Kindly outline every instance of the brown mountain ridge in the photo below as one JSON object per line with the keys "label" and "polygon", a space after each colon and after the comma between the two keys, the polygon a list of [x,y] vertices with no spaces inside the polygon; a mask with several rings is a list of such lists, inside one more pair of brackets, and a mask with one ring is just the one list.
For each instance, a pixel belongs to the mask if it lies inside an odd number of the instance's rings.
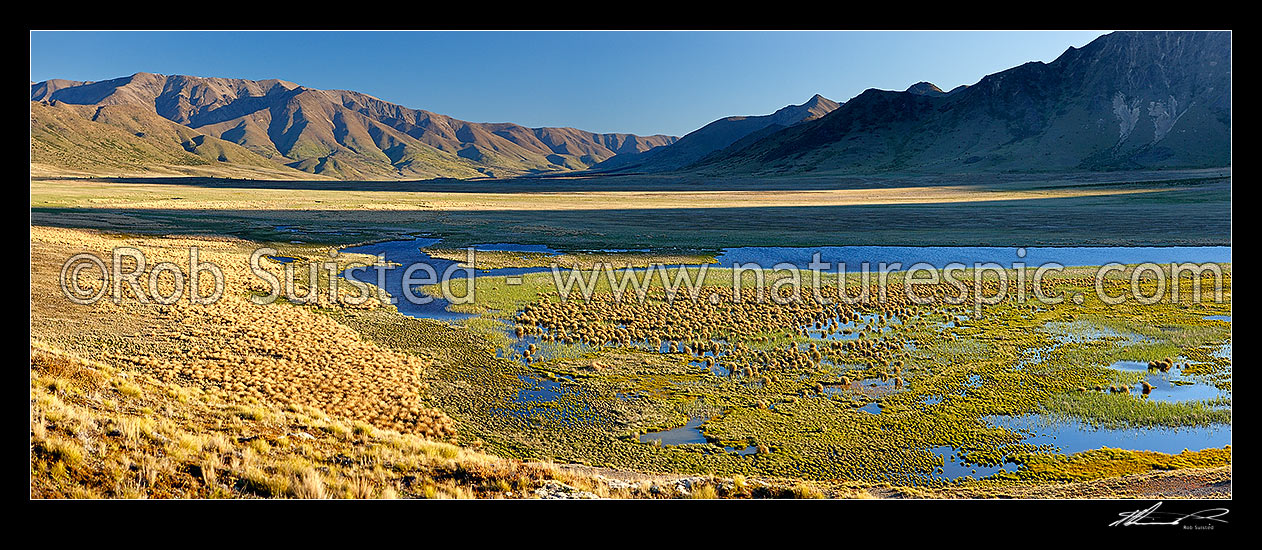
{"label": "brown mountain ridge", "polygon": [[[142,126],[157,123],[151,114],[187,130],[156,124],[182,148],[197,135],[225,154],[191,154],[214,161],[258,165],[261,160],[274,166],[342,179],[369,179],[504,176],[585,169],[618,154],[637,153],[673,143],[676,137],[591,132],[570,128],[530,128],[510,123],[472,123],[432,112],[402,107],[356,91],[311,89],[284,80],[252,80],[138,73],[132,76],[97,82],[53,80],[31,84],[33,162],[72,162],[76,154],[58,149],[57,139],[36,140],[36,129],[55,113],[63,126],[76,114],[85,119],[72,126],[92,127],[88,122],[119,128],[144,141],[151,133]],[[153,160],[167,162],[181,160],[174,150]],[[65,105],[97,109],[55,109]],[[121,164],[117,159],[101,158],[106,164]],[[126,106],[130,117],[116,116]],[[97,127],[90,132],[107,132]]]}

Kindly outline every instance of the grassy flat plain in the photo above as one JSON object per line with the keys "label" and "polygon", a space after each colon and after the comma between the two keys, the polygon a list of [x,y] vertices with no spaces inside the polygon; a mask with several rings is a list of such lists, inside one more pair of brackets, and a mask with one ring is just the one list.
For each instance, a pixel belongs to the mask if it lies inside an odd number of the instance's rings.
{"label": "grassy flat plain", "polygon": [[353,182],[308,182],[210,179],[35,179],[31,185],[32,222],[48,225],[168,233],[215,233],[262,241],[348,243],[419,232],[445,237],[444,246],[506,241],[580,249],[637,248],[705,250],[737,246],[890,245],[930,246],[1139,245],[1227,245],[1230,239],[1230,171],[1093,174],[1074,176],[984,176],[949,179],[919,176],[872,178],[785,178],[720,182],[640,176],[545,178],[499,181]]}
{"label": "grassy flat plain", "polygon": [[[1037,412],[1102,426],[1230,426],[1230,403],[1161,403],[1106,388],[1134,384],[1141,375],[1106,368],[1111,361],[1178,357],[1181,369],[1230,390],[1230,362],[1212,352],[1230,341],[1230,326],[1205,317],[1231,314],[1229,264],[1225,303],[1106,306],[1095,300],[1043,308],[1003,302],[960,324],[946,321],[963,310],[939,306],[854,307],[845,313],[877,316],[860,343],[815,347],[796,321],[827,317],[811,305],[750,304],[729,308],[650,301],[643,307],[618,305],[601,289],[589,312],[560,304],[550,292],[548,274],[529,275],[511,289],[502,279],[478,278],[479,318],[454,325],[402,316],[393,307],[349,307],[333,302],[255,306],[245,299],[261,289],[245,267],[250,249],[271,242],[302,263],[327,260],[326,247],[425,232],[444,238],[442,246],[502,242],[548,245],[560,249],[652,248],[650,256],[746,245],[843,245],[1230,244],[1230,179],[1227,171],[1066,176],[989,177],[967,183],[925,177],[707,182],[640,177],[527,179],[513,182],[273,182],[196,179],[140,180],[36,179],[32,181],[32,494],[39,496],[307,496],[529,497],[559,492],[605,496],[1181,496],[1230,493],[1230,447],[1175,454],[1105,450],[1066,455],[1022,443],[1017,435],[988,425],[986,417]],[[77,251],[107,252],[123,244],[175,262],[194,244],[229,271],[226,299],[211,308],[136,302],[74,306],[57,289],[60,264]],[[704,417],[705,443],[660,446],[639,440],[646,433],[678,427]],[[941,478],[958,459],[977,469],[1008,463],[1023,467],[987,480]],[[749,370],[719,374],[691,352],[720,345]],[[1069,271],[1049,284],[1060,292],[1086,289],[1085,273]],[[693,491],[669,489],[680,476],[701,476]],[[1038,365],[1016,368],[1031,350],[1043,350]],[[949,461],[929,451],[952,448]],[[527,361],[524,342],[537,345]]]}

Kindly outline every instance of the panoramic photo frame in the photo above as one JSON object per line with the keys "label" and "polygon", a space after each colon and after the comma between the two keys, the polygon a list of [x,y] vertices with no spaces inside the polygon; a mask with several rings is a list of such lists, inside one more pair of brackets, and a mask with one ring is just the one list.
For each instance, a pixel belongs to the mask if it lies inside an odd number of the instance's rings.
{"label": "panoramic photo frame", "polygon": [[[1045,506],[1089,506],[1072,522],[1117,531],[1222,532],[1231,525],[1231,31],[71,31],[30,32],[30,499],[789,499],[1020,500],[1011,517]],[[189,55],[175,45],[209,39],[223,46],[216,56]],[[536,61],[566,51],[569,71],[541,70]]]}

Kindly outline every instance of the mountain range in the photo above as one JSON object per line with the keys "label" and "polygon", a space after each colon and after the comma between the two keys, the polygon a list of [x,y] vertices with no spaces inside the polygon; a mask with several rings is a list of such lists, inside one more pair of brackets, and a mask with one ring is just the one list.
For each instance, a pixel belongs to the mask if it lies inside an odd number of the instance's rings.
{"label": "mountain range", "polygon": [[1228,32],[1116,32],[1101,37],[1079,49],[1071,48],[1051,63],[1032,62],[982,78],[978,83],[946,92],[924,82],[902,92],[869,89],[824,116],[712,154],[689,168],[708,174],[775,174],[813,172],[886,173],[1034,172],[1096,170],[1217,167],[1230,165],[1231,121],[1231,38]]}
{"label": "mountain range", "polygon": [[[32,117],[33,161],[63,164],[77,155],[67,154],[65,141],[94,144],[93,134],[109,135],[112,141],[125,140],[113,130],[120,129],[139,139],[127,139],[126,147],[170,153],[151,158],[156,163],[181,160],[175,146],[200,159],[254,165],[262,161],[274,167],[342,179],[366,179],[503,176],[584,169],[619,154],[636,153],[673,143],[675,137],[590,132],[569,128],[529,128],[510,123],[474,123],[431,112],[407,108],[353,91],[312,89],[281,80],[261,81],[138,73],[132,76],[98,82],[54,80],[31,84]],[[145,156],[110,159],[101,151],[93,160],[124,166]],[[60,122],[59,135],[38,130],[49,118]],[[230,150],[231,155],[200,151],[205,148]],[[246,160],[243,150],[254,155]]]}
{"label": "mountain range", "polygon": [[310,89],[287,81],[169,76],[146,73],[100,82],[57,80],[30,83],[32,171],[83,173],[119,172],[226,173],[251,177],[374,179],[499,177],[581,171],[591,173],[689,172],[715,176],[808,173],[894,173],[1041,172],[1230,166],[1231,38],[1228,32],[1116,32],[1101,37],[1081,48],[1070,48],[1051,63],[1030,62],[946,92],[926,81],[902,91],[868,90],[840,104],[818,95],[768,115],[724,117],[681,137],[588,132],[571,128],[530,128],[510,123],[475,123],[391,103],[354,91]]}
{"label": "mountain range", "polygon": [[637,153],[618,155],[596,165],[592,170],[603,171],[632,170],[650,172],[658,172],[676,170],[693,164],[715,151],[722,150],[752,136],[764,136],[805,121],[815,120],[836,109],[840,104],[817,94],[803,104],[787,106],[769,115],[755,116],[735,116],[719,119],[687,134],[668,147],[660,147]]}

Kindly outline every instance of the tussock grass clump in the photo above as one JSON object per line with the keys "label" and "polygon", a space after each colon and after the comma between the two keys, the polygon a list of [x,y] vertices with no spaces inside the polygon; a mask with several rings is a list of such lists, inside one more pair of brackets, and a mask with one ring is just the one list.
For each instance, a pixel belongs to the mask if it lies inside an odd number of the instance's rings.
{"label": "tussock grass clump", "polygon": [[826,498],[824,494],[814,487],[805,483],[798,483],[792,487],[791,492],[792,498],[799,499],[821,499]]}
{"label": "tussock grass clump", "polygon": [[718,491],[714,485],[707,483],[693,488],[689,494],[689,498],[696,499],[718,499]]}
{"label": "tussock grass clump", "polygon": [[[32,495],[37,498],[194,498],[219,497],[314,498],[386,498],[427,496],[426,482],[434,488],[431,496],[446,498],[504,495],[503,487],[513,487],[513,496],[520,497],[546,480],[561,477],[553,467],[503,459],[442,442],[329,415],[310,406],[298,405],[276,408],[265,405],[239,406],[210,397],[197,397],[151,378],[131,375],[102,363],[92,363],[41,341],[31,341],[31,391]],[[126,379],[140,392],[125,405],[106,411],[100,395]],[[73,382],[46,384],[52,373],[76,372]],[[83,371],[65,370],[65,365],[80,363]]]}
{"label": "tussock grass clump", "polygon": [[82,446],[70,439],[61,437],[48,437],[37,443],[39,450],[46,454],[52,459],[60,462],[68,468],[76,468],[84,464],[85,451]]}
{"label": "tussock grass clump", "polygon": [[1159,360],[1149,361],[1148,366],[1149,371],[1169,372],[1174,367],[1174,362],[1171,358],[1167,357]]}
{"label": "tussock grass clump", "polygon": [[308,467],[299,472],[289,484],[289,490],[293,497],[301,499],[323,499],[327,497],[323,478],[313,469]]}

